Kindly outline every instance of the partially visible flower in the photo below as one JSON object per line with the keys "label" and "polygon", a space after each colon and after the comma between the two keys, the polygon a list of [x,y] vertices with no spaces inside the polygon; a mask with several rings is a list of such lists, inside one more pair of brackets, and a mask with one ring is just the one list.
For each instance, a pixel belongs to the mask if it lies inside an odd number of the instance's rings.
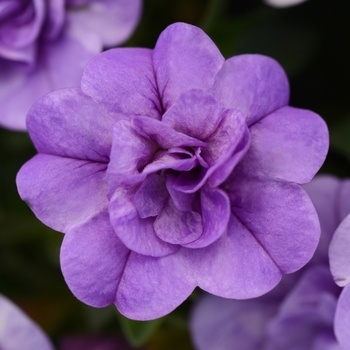
{"label": "partially visible flower", "polygon": [[233,349],[248,350],[299,350],[322,349],[326,350],[349,349],[350,341],[349,327],[350,317],[350,292],[346,289],[342,290],[333,282],[328,263],[328,248],[334,232],[341,221],[350,211],[350,180],[340,180],[331,176],[318,176],[308,184],[304,186],[313,201],[320,219],[322,232],[320,243],[312,260],[302,271],[290,276],[285,276],[281,283],[269,293],[255,300],[241,301],[231,301],[207,295],[198,302],[192,315],[191,326],[193,340],[198,350],[229,350]]}
{"label": "partially visible flower", "polygon": [[282,284],[271,292],[259,298],[250,300],[227,300],[210,295],[206,295],[196,304],[191,320],[191,333],[196,350],[306,350],[315,349],[333,350],[340,349],[334,335],[333,324],[337,301],[340,290],[334,283],[327,267],[322,265],[314,265],[302,275],[295,286],[290,290]]}
{"label": "partially visible flower", "polygon": [[121,338],[115,336],[99,335],[74,335],[66,336],[61,339],[59,343],[59,350],[132,350],[132,348]]}
{"label": "partially visible flower", "polygon": [[39,98],[51,91],[61,88],[79,85],[82,72],[84,67],[89,60],[101,51],[104,46],[110,47],[124,42],[132,33],[139,19],[141,8],[141,0],[6,0],[0,2],[0,126],[16,130],[26,130],[25,117],[32,104]]}
{"label": "partially visible flower", "polygon": [[39,154],[23,166],[18,175],[17,182],[20,195],[43,222],[53,228],[66,233],[61,250],[61,266],[66,281],[75,295],[87,304],[98,307],[114,303],[126,317],[138,319],[153,319],[167,314],[184,301],[196,286],[221,297],[242,299],[256,297],[269,291],[279,282],[283,274],[292,273],[308,262],[316,249],[320,231],[318,217],[310,199],[298,183],[309,182],[323,162],[328,148],[328,132],[324,121],[313,112],[288,106],[289,88],[285,72],[275,60],[261,55],[242,55],[225,60],[211,40],[198,28],[181,22],[170,26],[161,34],[154,50],[135,48],[125,48],[109,50],[91,60],[83,74],[81,88],[65,89],[47,95],[36,103],[28,114],[28,130]]}
{"label": "partially visible flower", "polygon": [[[339,286],[344,287],[344,289],[340,297],[335,318],[335,333],[341,344],[344,344],[344,349],[350,349],[350,283],[350,213],[350,180],[346,180],[347,190],[343,197],[343,202],[346,203],[349,210],[343,212],[341,217],[343,220],[335,232],[330,245],[329,254],[331,272],[335,281]],[[348,215],[344,218],[347,213]]]}
{"label": "partially visible flower", "polygon": [[306,1],[307,0],[263,0],[266,4],[271,6],[281,8],[293,6],[298,5]]}
{"label": "partially visible flower", "polygon": [[14,304],[4,296],[0,295],[0,346],[1,350],[53,350],[54,348],[49,339],[39,326],[35,323]]}

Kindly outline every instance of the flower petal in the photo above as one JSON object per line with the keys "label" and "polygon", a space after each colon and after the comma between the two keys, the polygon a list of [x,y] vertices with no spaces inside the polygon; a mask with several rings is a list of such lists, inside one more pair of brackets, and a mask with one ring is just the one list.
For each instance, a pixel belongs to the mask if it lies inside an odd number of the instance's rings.
{"label": "flower petal", "polygon": [[101,211],[108,206],[107,194],[108,190],[108,186],[105,179],[106,169],[106,164],[94,163],[87,161],[59,157],[51,155],[38,154],[21,167],[16,179],[18,190],[21,197],[27,203],[38,218],[47,225],[58,231],[65,232],[71,227],[84,222]]}
{"label": "flower petal", "polygon": [[155,219],[154,217],[150,217],[142,219],[139,215],[134,203],[133,200],[135,193],[135,189],[126,189],[118,187],[110,200],[109,210],[111,223],[115,232],[123,243],[131,250],[140,254],[157,257],[171,254],[178,250],[179,246],[167,243],[159,239],[154,230],[153,225]]}
{"label": "flower petal", "polygon": [[245,300],[229,300],[211,295],[206,295],[196,303],[190,319],[190,331],[192,339],[197,350],[211,350],[215,349],[226,350],[231,350],[233,344],[236,349],[243,350],[262,350],[263,346],[266,324],[273,316],[277,311],[279,302],[261,297],[257,299]]}
{"label": "flower petal", "polygon": [[219,107],[217,101],[210,95],[201,90],[196,90],[194,89],[183,93],[179,98],[166,112],[162,117],[162,122],[168,124],[177,131],[200,140],[206,140],[217,128],[222,118],[223,108]]}
{"label": "flower petal", "polygon": [[[350,187],[350,181],[347,186],[344,187],[344,179],[343,181],[333,176],[327,175],[317,175],[311,182],[302,186],[306,191],[310,197],[314,206],[315,206],[320,221],[321,229],[321,234],[320,241],[314,256],[313,255],[312,262],[328,264],[328,252],[330,243],[334,233],[341,220],[340,215],[340,208],[345,206],[340,203],[340,200],[346,187]],[[334,208],[333,210],[329,210],[329,208]],[[350,212],[350,207],[348,212]]]}
{"label": "flower petal", "polygon": [[112,303],[115,297],[118,284],[122,274],[130,252],[118,238],[115,234],[110,223],[108,211],[99,214],[81,225],[70,228],[65,236],[62,244],[60,257],[62,272],[66,282],[73,293],[78,299],[87,304],[96,307],[103,307]]}
{"label": "flower petal", "polygon": [[124,270],[124,273],[119,284],[116,296],[115,303],[119,311],[124,315],[129,318],[137,320],[148,320],[158,318],[171,312],[187,298],[192,292],[195,286],[194,281],[188,281],[187,277],[190,271],[185,274],[184,266],[179,266],[183,262],[177,258],[177,254],[173,254],[160,258],[154,258],[134,253],[131,253]]}
{"label": "flower petal", "polygon": [[161,108],[155,81],[152,63],[152,50],[136,48],[109,49],[108,50],[92,59],[86,67],[84,71],[81,83],[82,91],[99,103],[105,104],[112,110],[126,117],[140,115],[160,119]]}
{"label": "flower petal", "polygon": [[0,118],[0,124],[8,128],[16,130],[26,130],[25,118],[28,111],[35,101],[49,92],[59,89],[74,86],[79,86],[83,69],[86,64],[90,59],[101,51],[101,47],[93,34],[86,33],[85,36],[76,38],[68,29],[55,41],[43,44],[40,50],[36,68],[30,71],[24,69],[13,62],[1,67],[0,100],[2,111]]}
{"label": "flower petal", "polygon": [[178,210],[171,199],[169,199],[156,219],[154,223],[154,229],[158,237],[162,240],[169,243],[184,245],[196,240],[202,235],[203,230],[202,219],[199,213],[192,211],[184,211]]}
{"label": "flower petal", "polygon": [[94,0],[89,2],[80,9],[73,6],[67,10],[67,19],[71,24],[80,28],[84,28],[85,31],[96,33],[102,41],[103,45],[109,47],[119,45],[129,38],[134,30],[140,18],[142,6],[142,0]]}
{"label": "flower petal", "polygon": [[229,199],[225,192],[220,189],[212,189],[205,185],[201,190],[200,194],[201,202],[201,210],[203,229],[202,235],[196,240],[186,245],[187,248],[200,248],[205,247],[217,240],[225,231],[231,214]]}
{"label": "flower petal", "polygon": [[208,146],[202,148],[201,154],[205,163],[210,166],[209,170],[203,167],[199,169],[195,169],[190,173],[183,173],[179,175],[173,186],[178,191],[186,193],[193,193],[203,186],[207,179],[210,187],[217,187],[227,178],[237,164],[242,158],[246,152],[249,146],[250,138],[249,132],[244,121],[244,117],[240,112],[231,110],[226,110],[220,123],[217,128],[208,139]]}
{"label": "flower petal", "polygon": [[38,39],[40,32],[45,20],[46,4],[44,0],[32,0],[24,6],[22,8],[17,15],[1,24],[0,40],[2,44],[8,45],[9,47],[20,48],[25,47],[30,45]]}
{"label": "flower petal", "polygon": [[43,153],[73,158],[90,160],[98,162],[108,162],[110,151],[112,144],[112,127],[116,120],[115,116],[104,109],[103,105],[99,105],[89,97],[83,94],[79,88],[71,88],[58,90],[40,99],[33,107],[28,114],[27,125],[32,140],[39,153]]}
{"label": "flower petal", "polygon": [[0,314],[1,326],[0,343],[1,349],[11,350],[12,349],[31,350],[35,349],[46,350],[54,350],[54,348],[47,336],[34,321],[30,319],[27,315],[8,299],[1,295],[0,296]]}
{"label": "flower petal", "polygon": [[336,337],[342,349],[346,349],[350,348],[350,336],[349,332],[350,326],[350,285],[347,285],[342,291],[338,300],[335,316],[334,325],[334,329]]}
{"label": "flower petal", "polygon": [[225,61],[218,49],[208,36],[200,29],[194,26],[183,23],[176,23],[167,27],[159,37],[153,53],[153,60],[158,89],[164,112],[168,110],[180,96],[184,92],[191,89],[201,89],[205,91],[211,87],[214,81],[215,76]]}
{"label": "flower petal", "polygon": [[250,127],[251,137],[251,145],[241,164],[247,174],[253,174],[262,178],[282,179],[290,182],[305,183],[311,180],[324,162],[328,150],[329,140],[327,127],[324,121],[316,114],[310,111],[289,107],[284,107],[272,113]]}
{"label": "flower petal", "polygon": [[227,233],[224,233],[220,238],[210,245],[201,249],[187,249],[183,251],[188,265],[191,266],[198,286],[209,293],[226,298],[241,299],[255,298],[264,294],[276,286],[281,279],[282,273],[265,250],[248,230],[234,215],[231,215],[227,228]]}
{"label": "flower petal", "polygon": [[292,183],[269,181],[264,181],[257,178],[249,178],[236,170],[227,183],[226,189],[231,201],[231,209],[233,213],[251,233],[283,273],[291,273],[299,269],[309,261],[314,253],[319,240],[320,228],[317,214],[308,196],[300,186]]}
{"label": "flower petal", "polygon": [[137,132],[148,137],[158,145],[164,149],[179,147],[205,147],[208,145],[206,143],[185,134],[177,131],[167,124],[163,122],[145,117],[140,116],[133,118],[132,123],[133,126]]}
{"label": "flower petal", "polygon": [[148,175],[135,193],[133,201],[139,215],[143,219],[152,216],[156,216],[160,213],[164,206],[169,196],[165,184],[165,178],[155,173]]}
{"label": "flower petal", "polygon": [[250,125],[281,107],[286,106],[289,100],[289,85],[287,77],[282,67],[273,59],[266,56],[252,54],[233,56],[226,61],[217,75],[212,90],[213,95],[219,102],[222,107],[233,109],[238,109],[246,116],[248,125]]}
{"label": "flower petal", "polygon": [[[285,299],[281,305],[278,313],[270,323],[267,328],[269,349],[306,350],[313,349],[319,349],[312,346],[323,333],[328,333],[332,330],[338,290],[332,279],[327,266],[318,265],[309,270],[305,273]],[[331,344],[334,345],[334,338]]]}
{"label": "flower petal", "polygon": [[338,285],[342,287],[346,285],[350,282],[350,213],[341,223],[335,232],[329,247],[329,254],[330,266],[331,272],[335,281]]}
{"label": "flower petal", "polygon": [[146,138],[137,134],[129,121],[121,120],[115,124],[113,128],[113,142],[110,154],[110,161],[108,165],[107,178],[110,185],[111,191],[114,191],[120,184],[125,182],[130,177],[139,175],[139,170],[152,160],[152,158],[156,150],[156,146]]}
{"label": "flower petal", "polygon": [[186,299],[196,286],[200,287],[213,294],[229,298],[250,298],[260,296],[275,287],[281,278],[281,273],[266,252],[246,230],[240,228],[241,224],[231,215],[229,235],[224,235],[214,243],[205,248],[199,249],[180,248],[176,253],[157,258],[131,253],[118,288],[117,296],[115,302],[119,311],[127,317],[140,320],[145,320],[160,317],[170,312]]}

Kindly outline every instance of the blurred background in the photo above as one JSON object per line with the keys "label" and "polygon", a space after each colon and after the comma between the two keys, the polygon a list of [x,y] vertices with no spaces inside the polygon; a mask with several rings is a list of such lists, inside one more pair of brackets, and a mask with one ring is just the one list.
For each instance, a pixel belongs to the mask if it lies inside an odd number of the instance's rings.
{"label": "blurred background", "polygon": [[[153,48],[159,35],[169,24],[180,21],[190,23],[200,27],[211,37],[226,58],[243,53],[258,53],[268,55],[278,60],[288,74],[291,87],[291,106],[314,110],[325,119],[330,129],[331,145],[328,157],[321,171],[343,177],[350,177],[350,24],[348,18],[350,11],[350,2],[342,0],[309,0],[297,6],[285,8],[273,8],[258,0],[145,0],[142,19],[135,33],[124,46],[136,46]],[[34,155],[35,151],[27,134],[0,129],[0,292],[15,302],[46,331],[57,346],[64,343],[67,338],[83,335],[119,338],[119,349],[193,349],[188,332],[188,317],[193,301],[202,293],[199,289],[182,305],[170,315],[156,321],[140,322],[128,320],[119,314],[113,305],[103,309],[95,309],[82,304],[71,294],[62,277],[59,264],[59,251],[63,235],[50,229],[36,219],[25,203],[20,200],[15,185],[15,176],[22,164]]]}

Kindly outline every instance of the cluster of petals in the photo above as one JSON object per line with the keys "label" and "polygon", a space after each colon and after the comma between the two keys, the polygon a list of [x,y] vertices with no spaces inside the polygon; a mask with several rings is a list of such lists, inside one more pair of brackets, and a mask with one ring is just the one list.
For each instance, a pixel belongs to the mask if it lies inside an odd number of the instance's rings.
{"label": "cluster of petals", "polygon": [[275,350],[279,349],[294,350],[349,350],[350,342],[349,328],[350,316],[349,292],[346,288],[342,289],[334,283],[328,263],[328,252],[330,243],[339,224],[350,211],[350,203],[348,199],[350,192],[350,180],[341,180],[331,176],[324,175],[317,177],[304,187],[312,199],[320,218],[322,233],[319,245],[314,256],[308,265],[299,272],[288,276],[284,276],[281,283],[272,291],[257,299],[240,301],[236,300],[229,300],[207,295],[200,299],[194,308],[191,319],[191,335],[197,350],[231,350],[234,343],[241,350]]}
{"label": "cluster of petals", "polygon": [[186,299],[196,286],[221,297],[243,299],[260,296],[275,287],[283,275],[297,271],[310,260],[317,246],[320,230],[317,214],[311,200],[299,184],[309,182],[323,163],[328,147],[328,132],[324,121],[313,112],[288,106],[289,86],[285,72],[275,60],[261,55],[241,55],[225,60],[211,39],[199,28],[183,23],[174,23],[161,34],[154,49],[120,48],[107,51],[92,59],[84,70],[80,88],[63,89],[46,95],[33,106],[27,117],[28,131],[39,153],[22,167],[16,179],[20,196],[46,225],[65,233],[61,250],[61,266],[66,282],[77,298],[91,306],[102,307],[114,302],[121,314],[130,318],[142,320],[157,318],[170,312]]}
{"label": "cluster of petals", "polygon": [[29,109],[36,100],[49,92],[57,89],[79,85],[83,68],[90,59],[102,51],[104,46],[110,47],[122,43],[131,35],[139,19],[142,5],[141,0],[2,0],[0,6],[0,125],[15,130],[25,130],[25,118]]}

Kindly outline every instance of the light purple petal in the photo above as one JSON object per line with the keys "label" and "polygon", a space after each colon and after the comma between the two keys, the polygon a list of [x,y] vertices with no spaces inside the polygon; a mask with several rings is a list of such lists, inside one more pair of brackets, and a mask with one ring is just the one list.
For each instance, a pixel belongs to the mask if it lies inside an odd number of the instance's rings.
{"label": "light purple petal", "polygon": [[65,23],[66,15],[65,0],[53,0],[47,2],[47,17],[44,28],[42,33],[44,38],[47,40],[55,40],[61,33],[63,26]]}
{"label": "light purple petal", "polygon": [[262,180],[245,176],[237,170],[228,181],[226,189],[231,201],[231,209],[233,213],[266,251],[275,263],[283,273],[292,273],[304,266],[311,258],[319,241],[320,231],[318,216],[309,198],[303,189],[298,185],[291,183]]}
{"label": "light purple petal", "polygon": [[71,227],[84,222],[98,213],[108,206],[107,194],[108,190],[108,186],[105,178],[106,174],[106,164],[98,163],[93,163],[88,161],[65,158],[50,155],[38,154],[22,166],[17,176],[17,185],[20,196],[29,206],[40,220],[47,225],[58,231],[65,232]]}
{"label": "light purple petal", "polygon": [[112,110],[121,114],[125,117],[129,117],[138,115],[149,116],[156,119],[160,119],[161,108],[155,81],[152,63],[152,51],[148,49],[130,48],[124,48],[109,50],[93,58],[86,67],[82,78],[81,85],[82,91],[99,103],[106,104]]}
{"label": "light purple petal", "polygon": [[177,154],[171,154],[164,151],[161,151],[155,154],[154,160],[149,164],[142,170],[142,174],[149,174],[161,170],[171,169],[180,171],[185,172],[189,171],[195,167],[198,163],[197,159],[193,157],[191,158],[187,158],[183,159]]}
{"label": "light purple petal", "polygon": [[198,286],[213,294],[229,298],[252,298],[262,295],[276,286],[281,277],[281,273],[264,250],[248,232],[240,227],[240,223],[231,216],[229,235],[224,235],[210,246],[200,249],[193,249],[181,248],[176,253],[157,258],[147,257],[139,254],[131,253],[119,286],[115,303],[119,311],[129,318],[141,320],[151,319],[160,317],[170,312],[186,299],[195,287]]}
{"label": "light purple petal", "polygon": [[0,348],[6,350],[15,350],[19,349],[24,350],[31,350],[35,349],[42,350],[55,350],[49,339],[46,335],[34,321],[30,319],[27,315],[8,299],[1,295],[0,296]]}
{"label": "light purple petal", "polygon": [[208,145],[206,143],[180,132],[178,132],[166,123],[146,117],[139,116],[132,119],[132,125],[135,129],[138,132],[142,135],[147,136],[151,140],[164,149],[179,147],[205,147]]}
{"label": "light purple petal", "polygon": [[160,213],[169,197],[165,184],[165,178],[155,173],[147,176],[138,189],[135,194],[133,200],[135,206],[141,219],[146,218],[152,216],[156,216]]}
{"label": "light purple petal", "polygon": [[[187,264],[192,267],[197,285],[209,293],[226,298],[241,299],[255,298],[266,293],[276,286],[281,279],[282,273],[276,265],[269,255],[249,231],[241,222],[231,215],[227,228],[227,234],[223,234],[219,239],[207,247],[200,249],[184,249],[183,253],[186,259]],[[188,275],[188,267],[183,270],[184,276]]]}
{"label": "light purple petal", "polygon": [[256,121],[282,107],[287,105],[289,100],[289,85],[287,77],[283,69],[274,59],[260,55],[247,54],[233,57],[225,61],[215,80],[215,83],[212,89],[214,96],[224,108],[238,109],[246,116],[248,125],[252,125]]}
{"label": "light purple petal", "polygon": [[191,211],[192,209],[192,204],[196,196],[196,193],[186,193],[178,191],[173,188],[173,185],[177,177],[171,174],[166,174],[166,187],[169,194],[175,206],[178,210],[187,211]]}
{"label": "light purple petal", "polygon": [[70,89],[62,89],[45,96],[37,102],[28,114],[27,121],[27,126],[33,142],[39,153],[43,153],[73,158],[90,160],[98,162],[108,162],[110,151],[112,144],[112,129],[117,117],[105,110],[103,106],[96,103],[89,97],[83,94],[79,88]]}
{"label": "light purple petal", "polygon": [[203,231],[202,217],[198,212],[192,211],[182,211],[176,208],[171,199],[169,199],[154,222],[154,229],[158,237],[164,241],[173,244],[178,244],[182,245],[190,243],[198,239],[202,235]]}
{"label": "light purple petal", "polygon": [[18,66],[18,64],[12,62],[0,68],[1,79],[0,86],[0,101],[2,108],[0,119],[0,124],[8,128],[18,130],[26,130],[25,118],[27,113],[34,102],[47,93],[57,89],[75,86],[79,86],[84,66],[94,56],[100,52],[102,48],[93,34],[86,33],[82,40],[76,38],[76,33],[71,33],[68,29],[54,42],[43,45],[40,50],[36,68],[31,71]]}
{"label": "light purple petal", "polygon": [[27,6],[23,6],[16,16],[15,16],[1,24],[0,35],[0,43],[10,46],[8,47],[21,48],[27,46],[35,42],[40,34],[40,31],[44,23],[46,10],[46,5],[44,0],[31,0]]}
{"label": "light purple petal", "polygon": [[118,284],[129,256],[130,252],[118,238],[115,234],[110,223],[108,211],[99,214],[81,225],[70,228],[65,236],[62,244],[60,257],[62,272],[66,282],[75,296],[80,300],[89,305],[96,307],[103,307],[112,303],[115,297]]}
{"label": "light purple petal", "polygon": [[253,174],[262,178],[270,178],[280,180],[285,180],[290,182],[305,183],[311,180],[324,162],[328,149],[329,140],[327,127],[324,121],[316,114],[310,111],[288,107],[284,107],[272,113],[250,127],[251,137],[251,142],[249,150],[241,163],[244,170],[247,174]]}
{"label": "light purple petal", "polygon": [[[315,206],[320,221],[321,229],[321,237],[315,254],[312,259],[312,262],[317,263],[328,264],[328,251],[331,240],[335,231],[341,220],[340,217],[340,210],[342,205],[340,205],[340,196],[342,198],[345,182],[333,176],[327,175],[318,175],[309,183],[302,186],[306,191],[310,197],[314,206]],[[334,208],[331,211],[330,208]]]}
{"label": "light purple petal", "polygon": [[218,49],[208,36],[200,29],[194,26],[183,23],[175,23],[166,28],[159,37],[153,53],[153,57],[154,67],[160,99],[162,100],[162,108],[165,113],[180,96],[184,92],[191,89],[200,89],[206,91],[212,86],[215,76],[225,61]]}
{"label": "light purple petal", "polygon": [[[156,149],[155,145],[146,138],[137,134],[130,123],[125,120],[121,120],[114,125],[113,130],[113,143],[110,155],[110,161],[108,165],[107,178],[110,185],[111,191],[114,191],[120,184],[125,182],[130,177],[139,175],[139,171],[148,163],[151,161]],[[140,177],[140,181],[146,177]]]}
{"label": "light purple petal", "polygon": [[342,287],[346,285],[350,282],[350,213],[341,223],[335,232],[331,241],[329,249],[330,268],[334,279],[337,284]]}
{"label": "light purple petal", "polygon": [[85,6],[68,8],[67,15],[67,20],[73,25],[82,28],[88,32],[93,32],[97,34],[101,40],[104,46],[109,47],[119,45],[129,38],[134,30],[140,18],[142,7],[142,0],[95,0],[93,1],[89,1]]}
{"label": "light purple petal", "polygon": [[171,254],[178,250],[178,246],[164,242],[158,238],[154,231],[153,225],[155,218],[151,217],[142,219],[139,215],[134,203],[133,202],[133,198],[135,194],[135,190],[131,189],[125,189],[119,186],[111,198],[109,207],[110,219],[115,232],[123,243],[131,250],[140,254],[157,257]]}
{"label": "light purple petal", "polygon": [[315,336],[311,349],[312,350],[341,350],[341,349],[338,342],[335,337],[333,330],[324,330],[320,332]]}
{"label": "light purple petal", "polygon": [[123,275],[119,284],[116,296],[115,303],[119,311],[124,315],[129,318],[137,320],[148,320],[158,318],[171,312],[187,298],[192,292],[196,284],[187,277],[191,274],[190,265],[186,274],[183,266],[179,266],[184,262],[175,254],[170,255],[160,258],[154,258],[141,255],[132,252],[125,267]]}
{"label": "light purple petal", "polygon": [[220,298],[210,295],[206,295],[196,303],[190,319],[190,327],[192,339],[197,350],[230,350],[234,349],[245,350],[260,350],[264,349],[263,344],[265,336],[265,330],[268,320],[272,318],[277,311],[278,305],[277,300],[269,300],[263,297],[249,300],[231,300]]}
{"label": "light purple petal", "polygon": [[211,187],[216,187],[222,184],[227,178],[238,163],[246,153],[250,145],[250,132],[244,123],[243,125],[243,119],[241,114],[233,111],[228,111],[219,127],[216,131],[210,138],[208,148],[203,150],[203,158],[210,163],[214,163],[213,167],[208,172],[209,175],[208,182]]}
{"label": "light purple petal", "polygon": [[298,282],[296,286],[283,302],[281,306],[278,314],[270,323],[268,327],[268,333],[269,337],[267,350],[275,350],[279,349],[294,350],[304,350],[315,349],[312,347],[316,338],[321,335],[325,330],[327,332],[332,330],[334,316],[338,291],[337,287],[333,282],[327,266],[318,265],[307,271]]}
{"label": "light purple petal", "polygon": [[217,128],[222,118],[223,108],[219,108],[217,101],[212,96],[205,93],[201,90],[191,90],[182,94],[179,98],[166,112],[162,117],[162,121],[172,127],[177,131],[200,140],[205,141]]}
{"label": "light purple petal", "polygon": [[196,240],[186,245],[187,248],[202,248],[207,246],[216,240],[225,232],[231,213],[229,199],[225,192],[220,189],[212,189],[207,186],[202,188],[200,194],[203,231],[202,235]]}
{"label": "light purple petal", "polygon": [[[206,168],[195,169],[190,173],[183,173],[179,175],[173,186],[178,191],[189,193],[193,193],[203,186],[207,179],[210,187],[217,187],[228,177],[232,170],[244,155],[248,148],[250,139],[248,130],[244,121],[243,115],[239,111],[226,110],[220,123],[217,128],[208,139],[208,146],[202,148],[201,155],[205,164],[207,164]],[[209,165],[210,169],[206,169]]]}
{"label": "light purple petal", "polygon": [[347,285],[342,291],[338,300],[335,316],[334,324],[334,328],[335,334],[340,346],[341,350],[345,350],[350,348],[350,335],[349,331],[350,327],[350,285]]}

